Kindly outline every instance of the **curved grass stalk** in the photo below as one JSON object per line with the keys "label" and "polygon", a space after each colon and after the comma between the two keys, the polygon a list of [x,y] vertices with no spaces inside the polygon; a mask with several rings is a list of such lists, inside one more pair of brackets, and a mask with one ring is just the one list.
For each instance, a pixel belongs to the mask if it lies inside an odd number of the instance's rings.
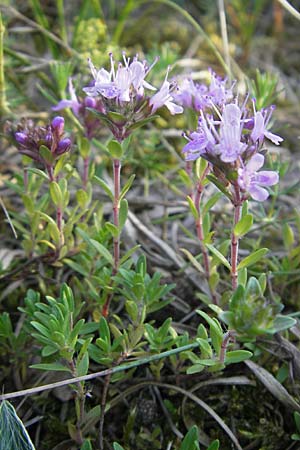
{"label": "curved grass stalk", "polygon": [[163,4],[168,6],[174,9],[182,15],[196,30],[203,38],[212,51],[215,55],[221,65],[229,76],[231,76],[230,69],[217,48],[213,42],[208,35],[194,18],[190,14],[177,4],[170,0],[142,0],[134,2],[135,1],[130,0],[127,4],[124,9],[122,21],[117,25],[113,40],[117,43],[123,31],[126,19],[132,12],[143,4],[150,2],[152,4],[155,2]]}

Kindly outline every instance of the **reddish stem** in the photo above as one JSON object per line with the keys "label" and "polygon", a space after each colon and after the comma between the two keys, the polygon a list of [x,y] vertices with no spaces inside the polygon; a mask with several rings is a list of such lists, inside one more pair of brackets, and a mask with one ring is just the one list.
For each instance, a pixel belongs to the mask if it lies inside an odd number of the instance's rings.
{"label": "reddish stem", "polygon": [[[119,159],[113,159],[113,170],[114,190],[113,213],[113,222],[118,229],[119,225],[119,208],[120,186],[120,179],[121,163]],[[120,237],[119,232],[117,236],[113,238],[113,257],[114,261],[112,275],[114,276],[118,271],[120,256]],[[109,294],[105,303],[102,310],[102,316],[107,317],[109,313],[109,308],[111,300],[112,300],[113,294]]]}
{"label": "reddish stem", "polygon": [[234,198],[233,202],[234,208],[234,217],[233,228],[231,236],[231,267],[232,289],[234,290],[237,288],[238,270],[237,271],[238,261],[239,241],[239,237],[234,233],[234,229],[235,225],[239,222],[240,218],[241,208],[242,201],[240,195],[240,188],[236,183],[234,186]]}
{"label": "reddish stem", "polygon": [[[192,180],[193,174],[193,162],[191,161],[186,161],[186,166],[185,168],[186,172],[191,180]],[[190,196],[192,200],[194,200],[194,196],[192,188],[188,190],[190,191],[189,192],[188,195]]]}
{"label": "reddish stem", "polygon": [[[114,187],[114,191],[113,214],[113,222],[115,227],[119,228],[119,208],[120,186],[120,177],[121,163],[119,159],[113,159],[113,167]],[[119,264],[120,252],[119,247],[120,249],[120,238],[119,234],[113,239],[114,247],[114,260],[113,275],[117,274]]]}

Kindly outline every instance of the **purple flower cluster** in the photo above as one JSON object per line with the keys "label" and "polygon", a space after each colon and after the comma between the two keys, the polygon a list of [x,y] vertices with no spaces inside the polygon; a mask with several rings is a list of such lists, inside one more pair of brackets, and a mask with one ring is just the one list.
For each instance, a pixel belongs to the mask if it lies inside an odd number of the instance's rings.
{"label": "purple flower cluster", "polygon": [[44,165],[46,168],[49,167],[49,163],[42,154],[42,146],[46,147],[51,153],[51,157],[55,160],[59,158],[63,154],[69,151],[71,147],[71,140],[64,137],[64,117],[56,116],[48,126],[35,126],[32,120],[25,120],[20,123],[17,128],[17,132],[15,134],[15,138],[17,142],[19,152],[31,158],[35,161]]}
{"label": "purple flower cluster", "polygon": [[256,172],[264,165],[264,157],[262,153],[265,138],[277,145],[284,139],[270,132],[268,126],[274,107],[270,107],[261,111],[255,111],[255,105],[252,109],[247,108],[247,98],[242,106],[238,106],[238,101],[222,102],[213,101],[211,96],[210,101],[210,108],[200,109],[200,113],[197,130],[186,137],[189,141],[182,150],[187,161],[192,161],[202,157],[207,160],[215,171],[221,171],[226,180],[233,184],[236,182],[244,196],[250,195],[254,200],[263,201],[268,197],[268,191],[262,186],[272,186],[278,182],[278,174],[273,171],[264,171]]}
{"label": "purple flower cluster", "polygon": [[[112,54],[110,56],[111,65],[110,72],[103,68],[98,71],[90,60],[89,65],[94,79],[90,86],[82,88],[89,98],[99,98],[103,106],[102,117],[104,121],[109,127],[117,140],[121,141],[126,138],[139,123],[142,124],[147,119],[151,117],[161,107],[166,106],[171,114],[183,113],[183,108],[173,102],[174,92],[177,87],[176,83],[168,82],[168,70],[164,81],[159,91],[145,80],[150,71],[155,64],[157,60],[149,67],[146,61],[141,62],[136,55],[132,61],[123,52],[123,63],[119,62],[116,71],[115,64]],[[156,92],[152,95],[146,94],[146,90],[152,92]],[[98,114],[99,119],[102,114]]]}
{"label": "purple flower cluster", "polygon": [[228,88],[228,80],[217,76],[213,71],[210,71],[211,75],[211,81],[209,85],[194,82],[191,78],[184,78],[178,88],[178,92],[174,96],[175,101],[186,108],[191,108],[198,112],[212,106],[212,104],[220,106],[233,99],[233,95],[232,90],[233,84]]}

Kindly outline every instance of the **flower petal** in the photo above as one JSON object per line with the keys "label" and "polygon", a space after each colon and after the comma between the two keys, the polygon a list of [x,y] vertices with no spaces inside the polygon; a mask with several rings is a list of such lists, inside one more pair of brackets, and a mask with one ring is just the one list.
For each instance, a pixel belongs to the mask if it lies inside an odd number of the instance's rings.
{"label": "flower petal", "polygon": [[247,172],[253,173],[260,169],[263,166],[264,162],[264,156],[261,154],[258,153],[253,155],[246,165],[246,168]]}
{"label": "flower petal", "polygon": [[256,185],[251,185],[248,191],[252,198],[257,201],[261,202],[267,199],[269,195],[268,191],[265,189],[255,184]]}
{"label": "flower petal", "polygon": [[264,131],[266,132],[264,134],[266,138],[272,141],[275,145],[279,145],[283,140],[283,138],[268,131]]}
{"label": "flower petal", "polygon": [[259,184],[263,186],[271,186],[277,184],[279,180],[279,176],[277,172],[273,171],[260,171],[260,172],[256,174],[256,179],[255,181]]}

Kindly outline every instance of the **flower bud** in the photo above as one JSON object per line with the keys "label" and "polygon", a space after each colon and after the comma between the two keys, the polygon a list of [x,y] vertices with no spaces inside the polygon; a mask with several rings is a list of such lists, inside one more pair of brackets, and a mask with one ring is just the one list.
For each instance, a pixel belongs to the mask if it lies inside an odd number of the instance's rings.
{"label": "flower bud", "polygon": [[97,103],[95,99],[95,98],[90,97],[86,97],[84,100],[85,107],[92,108],[96,108],[96,103]]}
{"label": "flower bud", "polygon": [[69,151],[69,150],[71,146],[71,140],[68,138],[64,138],[66,139],[61,140],[58,145],[55,151],[55,155],[58,156],[59,156]]}
{"label": "flower bud", "polygon": [[22,132],[16,132],[15,134],[15,138],[18,143],[24,146],[28,143],[28,138],[27,134],[26,134]]}
{"label": "flower bud", "polygon": [[64,128],[64,118],[60,116],[57,116],[52,120],[51,127],[53,131],[57,136],[61,136],[63,134]]}

